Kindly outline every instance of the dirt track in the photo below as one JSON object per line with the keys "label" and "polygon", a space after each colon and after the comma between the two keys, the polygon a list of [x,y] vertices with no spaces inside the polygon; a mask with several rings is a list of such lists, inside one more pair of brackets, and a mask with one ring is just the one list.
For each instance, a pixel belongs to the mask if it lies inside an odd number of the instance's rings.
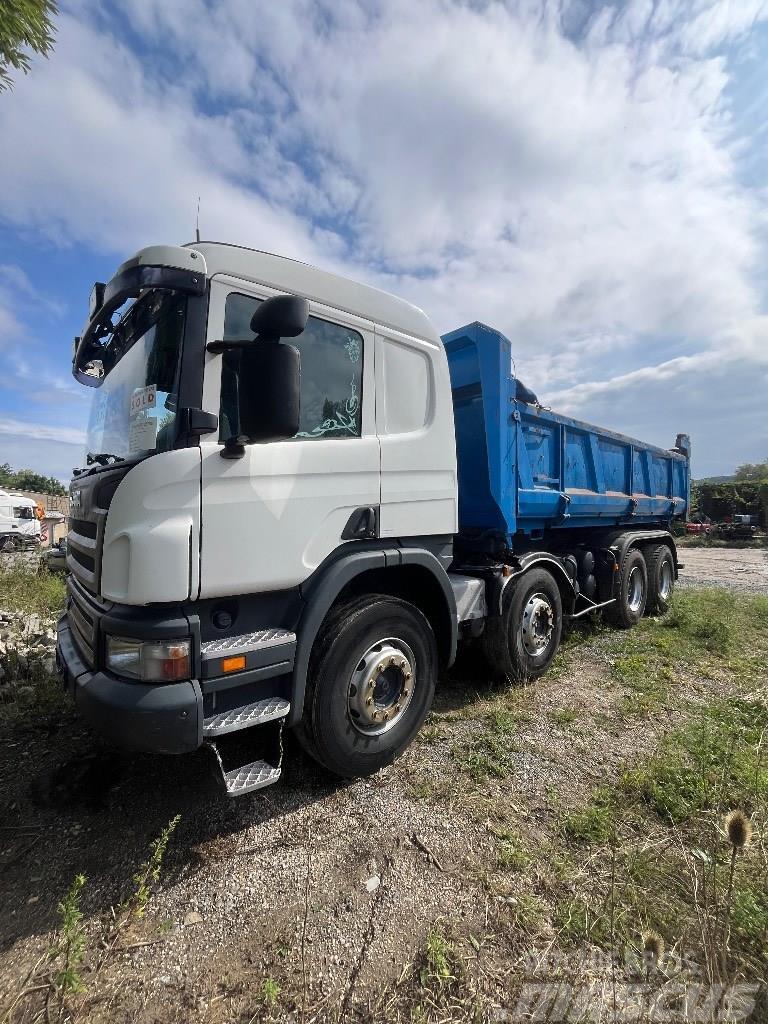
{"label": "dirt track", "polygon": [[685,565],[680,574],[680,584],[686,586],[714,586],[752,593],[768,593],[768,550],[755,548],[732,549],[728,548],[710,548],[680,547],[679,558]]}

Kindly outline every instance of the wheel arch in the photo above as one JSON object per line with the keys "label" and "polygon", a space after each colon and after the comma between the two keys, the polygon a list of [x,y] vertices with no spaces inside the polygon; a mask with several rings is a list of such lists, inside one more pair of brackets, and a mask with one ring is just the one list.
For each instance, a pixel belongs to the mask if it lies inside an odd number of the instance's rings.
{"label": "wheel arch", "polygon": [[617,562],[620,567],[626,551],[636,547],[644,553],[644,549],[652,544],[666,544],[670,549],[673,557],[675,576],[678,580],[678,570],[682,567],[678,559],[677,547],[673,536],[667,530],[656,530],[652,531],[624,531],[615,535],[607,541],[606,546],[614,548]]}
{"label": "wheel arch", "polygon": [[[521,567],[519,571],[506,578],[507,583],[503,585],[504,587],[513,581],[521,583],[528,571],[534,568],[544,568],[552,575],[559,589],[563,608],[563,614],[571,614],[575,605],[576,594],[572,581],[560,560],[548,552],[540,551],[533,551],[520,557],[519,562]],[[501,596],[500,594],[499,611],[501,606]]]}
{"label": "wheel arch", "polygon": [[455,596],[444,567],[435,555],[424,548],[396,548],[356,550],[341,554],[315,573],[301,591],[306,604],[297,628],[297,646],[293,672],[291,711],[286,724],[295,725],[302,718],[309,662],[313,646],[324,621],[339,603],[366,593],[388,594],[409,601],[427,617],[435,633],[441,666],[450,666],[455,658],[458,638]]}

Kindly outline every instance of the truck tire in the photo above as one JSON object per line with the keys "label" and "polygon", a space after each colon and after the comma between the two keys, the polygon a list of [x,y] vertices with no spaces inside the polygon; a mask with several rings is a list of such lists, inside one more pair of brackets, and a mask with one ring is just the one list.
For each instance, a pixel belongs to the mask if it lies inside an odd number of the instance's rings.
{"label": "truck tire", "polygon": [[384,595],[369,595],[342,606],[328,618],[315,642],[309,666],[303,717],[296,729],[297,738],[308,754],[331,772],[345,778],[369,776],[396,759],[413,740],[432,704],[438,664],[436,639],[427,618],[410,603]]}
{"label": "truck tire", "polygon": [[648,597],[646,605],[646,611],[651,614],[658,614],[666,612],[669,607],[674,586],[675,576],[675,567],[672,552],[667,544],[655,544],[645,547],[645,556],[648,574]]}
{"label": "truck tire", "polygon": [[546,671],[558,650],[562,633],[562,603],[559,588],[552,574],[544,568],[537,567],[530,570],[521,577],[508,583],[503,594],[501,615],[489,618],[485,640],[485,653],[493,672],[504,679],[520,682],[536,679]]}
{"label": "truck tire", "polygon": [[605,619],[620,628],[629,628],[637,624],[643,616],[647,602],[648,588],[648,570],[642,552],[636,548],[630,548],[625,554],[622,562],[615,603],[605,608]]}

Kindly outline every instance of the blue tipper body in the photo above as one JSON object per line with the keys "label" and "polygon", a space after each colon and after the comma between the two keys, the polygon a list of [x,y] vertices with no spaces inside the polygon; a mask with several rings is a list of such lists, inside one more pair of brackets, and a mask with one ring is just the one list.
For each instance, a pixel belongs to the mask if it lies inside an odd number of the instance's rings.
{"label": "blue tipper body", "polygon": [[495,330],[477,322],[442,336],[448,357],[454,405],[458,468],[460,532],[489,531],[512,538],[515,533],[532,534],[545,530],[598,526],[665,525],[688,509],[690,489],[689,442],[682,434],[673,452],[518,401],[509,340]]}

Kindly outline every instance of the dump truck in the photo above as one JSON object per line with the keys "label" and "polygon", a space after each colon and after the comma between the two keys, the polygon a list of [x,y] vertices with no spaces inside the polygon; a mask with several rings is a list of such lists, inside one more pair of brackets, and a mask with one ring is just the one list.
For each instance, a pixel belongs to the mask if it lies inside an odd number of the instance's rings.
{"label": "dump truck", "polygon": [[395,760],[415,737],[460,644],[472,648],[494,677],[534,681],[552,662],[567,624],[595,613],[624,628],[667,608],[680,565],[670,527],[689,508],[689,440],[681,434],[670,451],[544,409],[513,375],[511,342],[498,331],[476,322],[440,337],[426,313],[400,298],[287,258],[219,242],[144,248],[92,290],[87,321],[73,348],[73,376],[93,391],[85,457],[70,485],[67,608],[58,625],[57,661],[63,678],[83,716],[108,740],[125,748],[179,755],[206,747],[225,791],[234,797],[268,785],[280,778],[283,728],[291,728],[313,760],[338,777],[366,777]]}

